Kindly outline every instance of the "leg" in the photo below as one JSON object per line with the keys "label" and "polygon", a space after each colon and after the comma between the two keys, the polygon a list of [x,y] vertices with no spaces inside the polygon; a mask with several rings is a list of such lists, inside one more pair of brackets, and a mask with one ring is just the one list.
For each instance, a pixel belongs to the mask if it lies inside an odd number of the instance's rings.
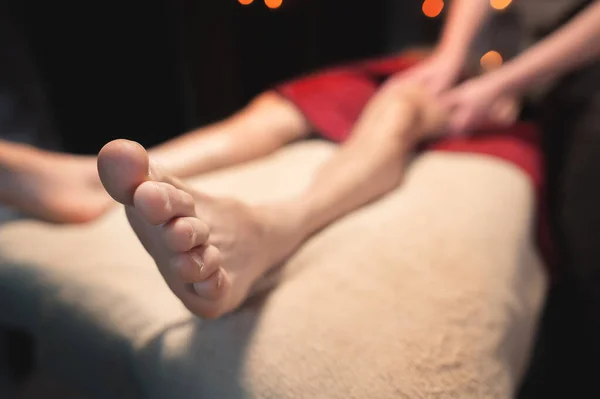
{"label": "leg", "polygon": [[[90,157],[80,157],[37,150],[33,148],[0,140],[0,202],[50,221],[74,223],[91,221],[101,215],[112,203],[100,184],[94,159]],[[243,110],[226,120],[181,136],[151,150],[151,154],[171,173],[179,177],[185,177],[250,160],[267,154],[288,142],[308,134],[310,129],[305,119],[286,99],[274,93],[267,92],[259,97]]]}
{"label": "leg", "polygon": [[430,121],[422,111],[425,103],[417,92],[405,91],[400,94],[391,90],[381,90],[370,103],[357,125],[352,139],[322,168],[310,190],[300,196],[281,203],[252,208],[236,201],[213,198],[186,187],[151,163],[145,150],[137,144],[122,140],[109,143],[100,152],[98,160],[99,172],[103,183],[111,196],[127,206],[127,213],[130,223],[145,247],[153,257],[171,289],[192,312],[203,317],[217,317],[234,309],[244,300],[256,279],[292,253],[306,238],[332,221],[386,193],[400,181],[407,151],[426,129],[422,121]]}
{"label": "leg", "polygon": [[173,175],[183,178],[241,163],[264,156],[292,141],[308,135],[310,131],[310,126],[302,114],[286,99],[274,92],[267,92],[260,95],[241,111],[224,121],[198,129],[169,141],[148,151],[151,156]]}
{"label": "leg", "polygon": [[424,92],[417,88],[409,87],[395,87],[387,84],[372,99],[366,107],[354,128],[350,139],[342,145],[337,154],[321,168],[307,192],[287,202],[276,205],[290,213],[302,215],[303,236],[309,236],[333,221],[389,192],[399,184],[403,176],[406,157],[417,142],[429,136],[437,134],[445,118],[441,110],[434,106]]}

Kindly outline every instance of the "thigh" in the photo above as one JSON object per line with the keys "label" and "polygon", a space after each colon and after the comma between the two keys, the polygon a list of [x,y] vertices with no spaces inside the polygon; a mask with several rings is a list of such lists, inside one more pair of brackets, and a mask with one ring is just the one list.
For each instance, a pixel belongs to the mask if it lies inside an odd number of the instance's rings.
{"label": "thigh", "polygon": [[313,127],[315,131],[327,139],[336,142],[342,142],[349,138],[354,125],[373,96],[377,93],[380,86],[389,76],[414,66],[418,61],[418,55],[407,54],[407,55],[384,57],[327,69],[287,82],[276,87],[276,91],[292,102],[303,114]]}

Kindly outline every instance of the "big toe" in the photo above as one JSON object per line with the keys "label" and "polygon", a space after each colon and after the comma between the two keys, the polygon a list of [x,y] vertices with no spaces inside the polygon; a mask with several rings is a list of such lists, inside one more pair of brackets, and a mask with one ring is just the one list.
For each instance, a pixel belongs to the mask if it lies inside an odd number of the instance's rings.
{"label": "big toe", "polygon": [[127,205],[132,205],[134,193],[138,186],[144,182],[150,180],[149,171],[149,158],[147,152],[139,143],[133,141],[122,139],[109,142],[101,149],[98,156],[98,172],[103,185],[110,196],[120,203]]}

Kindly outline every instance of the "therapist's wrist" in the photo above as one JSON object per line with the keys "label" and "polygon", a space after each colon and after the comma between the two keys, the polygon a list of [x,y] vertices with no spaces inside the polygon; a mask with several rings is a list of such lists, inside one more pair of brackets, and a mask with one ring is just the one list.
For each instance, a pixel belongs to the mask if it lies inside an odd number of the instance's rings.
{"label": "therapist's wrist", "polygon": [[457,77],[464,68],[467,60],[467,53],[461,49],[456,49],[456,47],[444,47],[440,45],[433,51],[432,56],[436,61],[437,64],[443,67],[445,71],[456,76]]}
{"label": "therapist's wrist", "polygon": [[446,60],[462,64],[465,60],[467,56],[468,51],[462,43],[455,43],[448,41],[441,41],[434,50],[434,54]]}
{"label": "therapist's wrist", "polygon": [[494,91],[499,97],[521,97],[530,87],[532,83],[526,76],[519,74],[518,70],[513,69],[510,65],[507,65],[487,74],[485,78],[490,86],[490,90]]}

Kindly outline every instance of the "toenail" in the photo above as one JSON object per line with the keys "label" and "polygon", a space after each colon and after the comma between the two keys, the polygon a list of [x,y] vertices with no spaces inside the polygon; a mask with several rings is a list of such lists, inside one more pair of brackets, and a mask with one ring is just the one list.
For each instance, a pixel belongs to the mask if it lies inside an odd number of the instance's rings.
{"label": "toenail", "polygon": [[189,252],[189,254],[192,260],[198,265],[200,272],[204,271],[205,265],[202,259],[197,253],[193,252]]}
{"label": "toenail", "polygon": [[190,229],[189,237],[188,237],[192,243],[195,242],[195,230],[193,226],[190,221],[186,219],[182,219],[183,221],[189,225]]}
{"label": "toenail", "polygon": [[152,177],[152,170],[155,165],[155,162],[152,157],[149,157],[148,168],[147,175],[148,177]]}

